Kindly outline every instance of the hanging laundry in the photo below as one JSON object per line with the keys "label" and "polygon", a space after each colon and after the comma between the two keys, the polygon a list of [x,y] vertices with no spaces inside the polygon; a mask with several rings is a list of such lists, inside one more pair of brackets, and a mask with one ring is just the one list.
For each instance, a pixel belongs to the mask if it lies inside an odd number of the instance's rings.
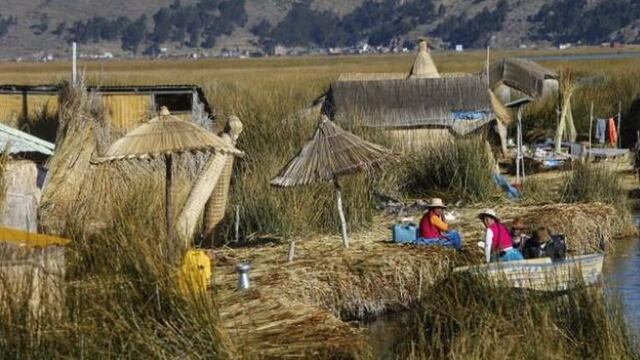
{"label": "hanging laundry", "polygon": [[599,118],[596,122],[595,137],[598,141],[599,144],[604,144],[605,142],[606,136],[607,124],[606,119],[604,119]]}
{"label": "hanging laundry", "polygon": [[614,147],[617,143],[617,138],[618,138],[616,126],[614,118],[609,118],[608,121],[608,136],[609,144]]}

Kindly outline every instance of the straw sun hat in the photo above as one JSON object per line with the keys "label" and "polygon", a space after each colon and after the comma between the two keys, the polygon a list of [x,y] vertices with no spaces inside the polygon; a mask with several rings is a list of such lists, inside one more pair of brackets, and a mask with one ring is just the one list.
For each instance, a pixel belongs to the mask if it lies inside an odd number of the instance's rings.
{"label": "straw sun hat", "polygon": [[447,208],[442,199],[438,198],[431,198],[427,203],[427,207],[430,208]]}
{"label": "straw sun hat", "polygon": [[480,219],[481,219],[484,217],[490,217],[496,220],[500,220],[499,219],[494,209],[484,209],[476,216]]}

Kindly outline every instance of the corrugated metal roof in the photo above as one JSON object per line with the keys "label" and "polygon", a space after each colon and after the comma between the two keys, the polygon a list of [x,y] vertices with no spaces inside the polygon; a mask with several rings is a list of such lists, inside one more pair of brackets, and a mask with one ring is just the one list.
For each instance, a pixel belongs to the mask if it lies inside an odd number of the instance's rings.
{"label": "corrugated metal roof", "polygon": [[55,144],[51,143],[29,134],[0,123],[0,152],[7,148],[9,154],[28,153],[38,153],[50,156],[54,153]]}

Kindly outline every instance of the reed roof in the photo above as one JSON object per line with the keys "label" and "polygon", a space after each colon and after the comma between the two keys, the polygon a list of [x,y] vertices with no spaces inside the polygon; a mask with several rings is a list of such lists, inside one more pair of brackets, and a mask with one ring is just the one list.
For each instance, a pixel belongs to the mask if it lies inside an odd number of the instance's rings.
{"label": "reed roof", "polygon": [[419,49],[410,72],[410,78],[436,78],[440,77],[438,71],[432,58],[428,52],[426,40],[421,40],[418,47]]}
{"label": "reed roof", "polygon": [[392,151],[381,146],[364,140],[357,136],[341,128],[324,115],[322,121],[318,124],[312,139],[303,145],[301,150],[280,172],[270,183],[275,186],[286,187],[311,184],[317,182],[327,182],[332,181],[338,176],[346,175],[365,170],[367,171],[378,167],[382,161],[396,158]]}
{"label": "reed roof", "polygon": [[99,162],[126,159],[141,159],[154,158],[161,155],[186,152],[211,151],[237,155],[241,155],[241,152],[218,136],[193,123],[181,119],[171,115],[164,106],[158,116],[139,126],[112,144]]}
{"label": "reed roof", "polygon": [[[337,81],[332,84],[327,99],[324,110],[336,120],[360,126],[390,128],[447,127],[459,134],[464,135],[486,124],[498,115],[509,116],[499,101],[492,101],[492,96],[485,82],[479,76],[457,76],[437,78],[414,78],[397,80],[361,81]],[[474,120],[460,120],[457,114],[471,112],[481,115]],[[497,115],[494,107],[498,107]]]}
{"label": "reed roof", "polygon": [[491,66],[489,75],[490,75],[491,88],[495,88],[498,84],[504,84],[517,90],[531,97],[537,97],[543,95],[544,85],[544,80],[551,79],[558,79],[558,74],[553,71],[542,66],[534,62],[522,59],[515,58],[511,59],[503,59]]}

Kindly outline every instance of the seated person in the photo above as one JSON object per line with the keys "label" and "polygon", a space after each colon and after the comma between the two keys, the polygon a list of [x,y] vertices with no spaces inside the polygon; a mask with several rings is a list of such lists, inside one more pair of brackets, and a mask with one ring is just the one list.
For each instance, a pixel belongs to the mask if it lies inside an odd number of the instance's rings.
{"label": "seated person", "polygon": [[524,220],[520,217],[516,217],[512,222],[510,234],[512,238],[513,247],[521,251],[522,251],[523,247],[526,242],[526,240],[530,237],[524,232],[525,228]]}
{"label": "seated person", "polygon": [[486,209],[478,214],[478,217],[482,222],[486,228],[484,240],[484,246],[486,262],[522,260],[523,258],[519,250],[513,248],[513,243],[506,226],[501,223],[496,213],[493,209]]}
{"label": "seated person", "polygon": [[551,239],[548,229],[545,227],[539,227],[534,233],[532,237],[526,240],[526,241],[522,248],[522,252],[525,259],[533,259],[543,257],[546,255],[544,250],[545,246]]}
{"label": "seated person", "polygon": [[438,198],[432,198],[427,204],[428,209],[425,213],[420,222],[419,233],[419,241],[424,239],[431,240],[445,240],[451,242],[454,248],[459,250],[462,246],[460,236],[457,231],[450,231],[448,225],[445,220],[444,213],[446,206],[442,200]]}

